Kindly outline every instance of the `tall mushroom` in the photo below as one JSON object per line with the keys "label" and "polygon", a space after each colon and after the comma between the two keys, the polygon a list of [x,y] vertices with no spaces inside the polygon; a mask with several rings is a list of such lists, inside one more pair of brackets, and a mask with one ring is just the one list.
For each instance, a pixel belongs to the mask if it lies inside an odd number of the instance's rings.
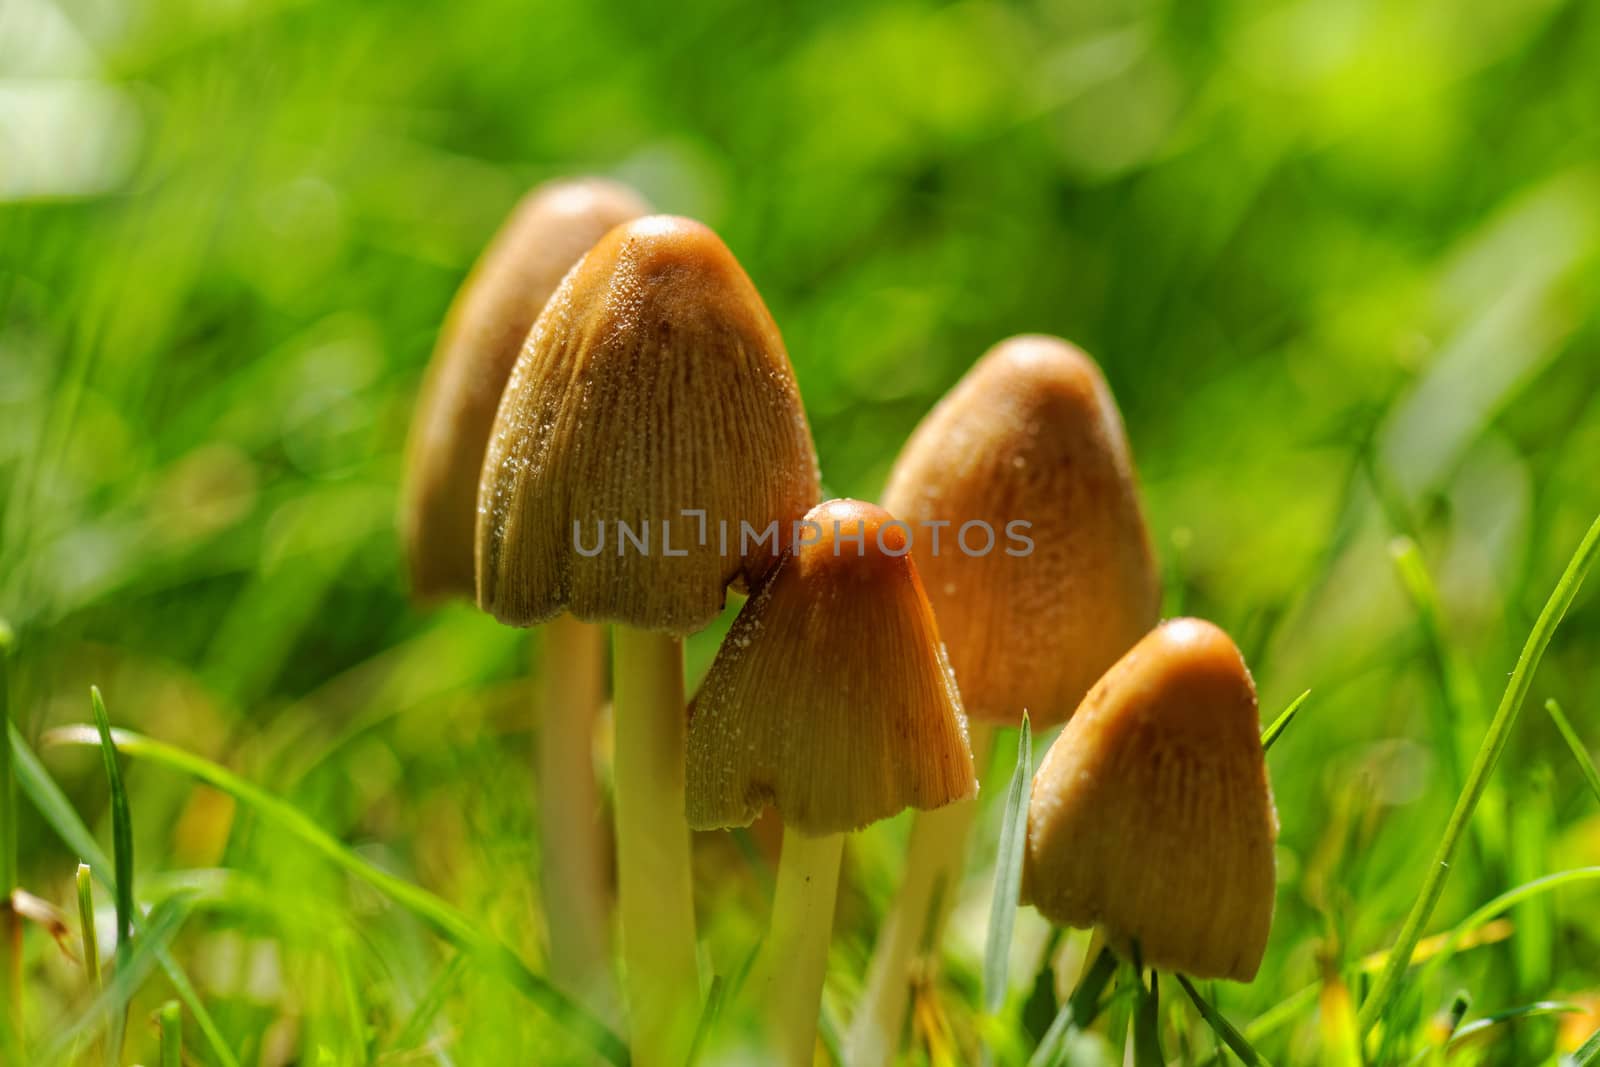
{"label": "tall mushroom", "polygon": [[1243,658],[1227,634],[1211,623],[1187,618],[1166,622],[1139,642],[1095,685],[1041,762],[1034,779],[1029,809],[1023,893],[1045,917],[1065,925],[1101,928],[1111,948],[1128,957],[1135,950],[1145,964],[1199,978],[1253,979],[1264,954],[1273,915],[1277,822],[1260,739],[1256,692]]}
{"label": "tall mushroom", "polygon": [[[408,448],[402,521],[414,597],[422,601],[473,595],[478,481],[501,394],[530,327],[568,270],[611,228],[650,210],[637,193],[618,183],[595,178],[547,182],[524,197],[485,251],[449,310],[416,407]],[[609,957],[608,860],[604,853],[593,759],[594,724],[601,700],[603,630],[566,617],[553,620],[543,631],[537,668],[540,684],[536,796],[541,832],[541,884],[553,975],[565,986],[595,994],[602,987]]]}
{"label": "tall mushroom", "polygon": [[748,600],[724,642],[696,699],[689,730],[688,812],[691,825],[702,829],[747,825],[770,803],[785,824],[771,924],[751,979],[750,997],[768,1018],[769,1053],[787,1064],[810,1067],[844,834],[912,806],[927,810],[970,797],[977,786],[961,703],[940,643],[938,629],[910,557],[910,531],[878,507],[850,500],[833,500],[810,511],[794,555],[785,559],[768,584]]}
{"label": "tall mushroom", "polygon": [[[1098,368],[1088,356],[1062,339],[1021,335],[994,346],[917,427],[892,470],[884,505],[916,530],[915,554],[973,725],[973,747],[982,768],[995,724],[1016,723],[1025,708],[1037,728],[1063,722],[1095,679],[1157,621],[1159,605],[1158,579],[1137,494],[1135,472],[1117,406]],[[956,889],[975,802],[917,816],[912,828],[901,886],[879,935],[846,1046],[851,1064],[876,1065],[892,1060],[904,1025],[914,956],[926,939],[935,945]]]}
{"label": "tall mushroom", "polygon": [[777,564],[792,526],[819,496],[815,455],[794,376],[776,326],[751,282],[722,241],[704,225],[685,219],[655,215],[615,228],[569,273],[533,328],[502,399],[481,476],[477,536],[478,603],[509,624],[534,625],[567,610],[582,620],[614,623],[615,795],[623,952],[635,1063],[681,1065],[699,1013],[688,825],[684,818],[684,712],[681,635],[702,627],[722,610],[728,585],[755,585]]}

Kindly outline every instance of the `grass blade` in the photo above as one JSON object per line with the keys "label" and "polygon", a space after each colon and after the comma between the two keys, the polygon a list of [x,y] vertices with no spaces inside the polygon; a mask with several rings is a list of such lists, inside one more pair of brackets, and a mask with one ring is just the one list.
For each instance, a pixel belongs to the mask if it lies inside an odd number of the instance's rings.
{"label": "grass blade", "polygon": [[97,990],[101,983],[98,946],[94,912],[92,870],[88,864],[80,862],[77,869],[76,882],[82,953],[86,976],[90,987]]}
{"label": "grass blade", "polygon": [[457,953],[452,956],[415,1007],[398,1037],[390,1048],[390,1053],[397,1059],[404,1059],[406,1055],[426,1043],[434,1022],[450,994],[455,990],[466,971],[467,956]]}
{"label": "grass blade", "polygon": [[[1476,933],[1500,914],[1519,903],[1564,886],[1579,882],[1600,881],[1600,865],[1554,873],[1513,888],[1485,903],[1445,934],[1429,938],[1439,947],[1428,949],[1425,967],[1419,979],[1425,986],[1436,970]],[[1256,1040],[1261,1040],[1277,1032],[1312,1008],[1317,1000],[1320,985],[1312,984],[1301,988],[1255,1018],[1244,1027],[1244,1034]],[[1360,961],[1360,971],[1367,973],[1377,972],[1387,964],[1388,954],[1379,952]],[[1422,963],[1423,952],[1414,953],[1413,962]],[[1214,1057],[1205,1063],[1216,1062]]]}
{"label": "grass blade", "polygon": [[1108,948],[1101,948],[1090,967],[1081,978],[1068,1003],[1074,1027],[1085,1030],[1095,1021],[1102,1009],[1101,996],[1115,975],[1118,963],[1115,954]]}
{"label": "grass blade", "polygon": [[1431,660],[1442,702],[1429,702],[1434,728],[1454,789],[1463,787],[1464,764],[1469,754],[1464,748],[1460,727],[1481,728],[1480,697],[1472,674],[1447,637],[1443,620],[1443,611],[1436,586],[1416,542],[1410,536],[1402,536],[1390,545],[1390,552],[1402,585],[1416,613]]}
{"label": "grass blade", "polygon": [[1584,1009],[1572,1003],[1551,1001],[1541,1001],[1504,1010],[1474,1021],[1459,1028],[1449,1042],[1452,1048],[1482,1034],[1488,1030],[1511,1022],[1554,1015],[1581,1014]]}
{"label": "grass blade", "polygon": [[830,1062],[841,1065],[845,1062],[842,1050],[842,1045],[838,1021],[826,1000],[821,1006],[819,1014],[818,1037]]}
{"label": "grass blade", "polygon": [[159,1011],[160,1043],[160,1062],[163,1067],[182,1067],[182,1052],[181,1005],[176,1001],[167,1001]]}
{"label": "grass blade", "polygon": [[1187,978],[1180,974],[1176,976],[1182,988],[1219,1039],[1246,1065],[1269,1067],[1268,1061],[1255,1051],[1246,1038],[1203,997]]}
{"label": "grass blade", "polygon": [[1448,1054],[1450,1042],[1458,1031],[1471,1005],[1471,997],[1464,989],[1454,995],[1448,1009],[1442,1035],[1433,1040],[1431,1047],[1422,1049],[1409,1061],[1413,1065],[1426,1064],[1430,1067],[1443,1067],[1448,1061]]}
{"label": "grass blade", "polygon": [[1135,976],[1137,1005],[1134,1018],[1133,1037],[1133,1056],[1135,1067],[1165,1067],[1166,1058],[1161,1046],[1159,1028],[1159,976],[1153,969],[1150,973],[1150,985],[1146,988],[1141,973],[1136,971]]}
{"label": "grass blade", "polygon": [[1386,966],[1360,1010],[1358,1020],[1361,1033],[1367,1033],[1381,1017],[1397,993],[1408,968],[1411,955],[1443,891],[1456,849],[1508,740],[1542,656],[1592,564],[1600,544],[1600,516],[1596,516],[1532,628],[1518,660],[1427,871],[1421,890],[1403,925]]}
{"label": "grass blade", "polygon": [[[116,890],[113,881],[105,873],[110,867],[109,860],[64,794],[13,726],[9,732],[9,749],[14,757],[18,783],[46,823],[67,846],[90,864],[94,877],[110,890]],[[240,1067],[238,1062],[185,972],[164,946],[157,952],[157,958],[165,974],[206,1039],[210,1052],[223,1067]],[[136,915],[134,922],[136,930],[144,925]]]}
{"label": "grass blade", "polygon": [[117,953],[121,955],[132,938],[134,907],[133,878],[133,846],[130,808],[113,741],[108,715],[98,687],[91,687],[91,702],[110,791],[113,841],[113,859],[116,886],[115,893]]}
{"label": "grass blade", "polygon": [[1062,1006],[1027,1062],[1027,1067],[1052,1067],[1059,1059],[1063,1046],[1069,1035],[1077,1030],[1071,1003]]}
{"label": "grass blade", "polygon": [[1027,1067],[1050,1067],[1059,1061],[1066,1041],[1071,1033],[1086,1030],[1102,1011],[1101,995],[1116,973],[1118,962],[1109,948],[1102,948],[1082,977],[1068,1001],[1060,1010],[1027,1063]]}
{"label": "grass blade", "polygon": [[983,979],[985,1011],[997,1013],[1005,1001],[1010,950],[1019,897],[1026,836],[1027,812],[1032,780],[1032,753],[1030,720],[1024,711],[1019,733],[1017,762],[1008,790],[1002,819],[989,926],[987,935]]}
{"label": "grass blade", "polygon": [[1546,701],[1546,709],[1554,721],[1557,728],[1568,745],[1596,798],[1600,801],[1600,769],[1597,769],[1585,745],[1564,714],[1557,701],[1553,698]]}
{"label": "grass blade", "polygon": [[1597,1029],[1576,1052],[1570,1061],[1571,1067],[1597,1067],[1600,1063],[1600,1029]]}
{"label": "grass blade", "polygon": [[1264,751],[1269,750],[1282,734],[1312,693],[1309,688],[1293,701],[1262,734],[1262,746]]}
{"label": "grass blade", "polygon": [[686,1067],[695,1067],[703,1051],[720,1014],[726,994],[728,984],[721,974],[713,974],[704,1005],[686,1061]]}
{"label": "grass blade", "polygon": [[[611,1063],[623,1065],[629,1062],[627,1047],[609,1028],[538,975],[504,942],[478,929],[465,914],[442,899],[374,865],[346,847],[295,806],[214,763],[176,747],[128,731],[114,730],[111,737],[118,750],[127,757],[147,760],[210,785],[253,809],[260,817],[300,840],[302,844],[414,915],[438,935],[478,958],[570,1033]],[[81,726],[58,729],[47,735],[50,743],[89,745],[97,743],[93,731]]]}
{"label": "grass blade", "polygon": [[[116,928],[115,967],[120,972],[125,965],[132,941],[134,906],[133,879],[134,857],[130,806],[112,738],[108,714],[99,689],[91,686],[91,703],[110,791],[114,864],[116,886],[115,893]],[[107,1043],[107,1061],[114,1065],[121,1059],[126,1027],[126,1003],[121,1012],[111,1020],[110,1037]]]}
{"label": "grass blade", "polygon": [[211,1051],[225,1067],[239,1067],[237,1059],[230,1050],[217,1025],[205,1007],[187,974],[177,962],[167,947],[161,945],[156,954],[157,960],[181,1002],[189,1011],[206,1040]]}
{"label": "grass blade", "polygon": [[[0,901],[9,901],[12,890],[18,887],[18,837],[15,771],[9,746],[0,746]],[[9,733],[11,716],[9,693],[8,660],[13,637],[8,625],[0,619],[0,729]]]}
{"label": "grass blade", "polygon": [[190,915],[189,902],[180,896],[162,902],[149,916],[138,939],[132,943],[116,970],[111,973],[104,987],[72,1026],[59,1029],[45,1059],[56,1062],[66,1056],[85,1039],[93,1036],[105,1027],[113,1027],[122,1020],[132,998],[159,962],[160,953],[168,947]]}
{"label": "grass blade", "polygon": [[110,860],[63,793],[13,726],[9,738],[19,785],[44,820],[70,849],[91,866],[94,876],[108,889],[115,889],[113,879],[105,873],[111,866]]}
{"label": "grass blade", "polygon": [[[12,903],[12,894],[18,887],[18,835],[15,773],[9,745],[0,745],[0,1040],[8,1058],[17,1058],[20,1052],[22,1025],[22,925]],[[13,636],[8,625],[0,619],[0,730],[9,734],[11,717],[7,663]]]}
{"label": "grass blade", "polygon": [[1422,972],[1422,981],[1427,982],[1442,964],[1451,957],[1462,941],[1471,933],[1515,906],[1564,886],[1579,882],[1600,880],[1600,866],[1591,866],[1550,874],[1516,887],[1496,896],[1478,908],[1449,932],[1438,951],[1431,956]]}

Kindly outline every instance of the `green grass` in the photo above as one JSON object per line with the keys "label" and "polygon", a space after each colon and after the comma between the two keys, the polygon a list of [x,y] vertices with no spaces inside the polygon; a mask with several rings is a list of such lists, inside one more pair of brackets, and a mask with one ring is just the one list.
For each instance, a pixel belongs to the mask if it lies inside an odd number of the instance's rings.
{"label": "green grass", "polygon": [[[282,828],[308,850],[322,856],[417,917],[447,941],[472,954],[485,971],[500,975],[553,1021],[590,1043],[593,1051],[616,1063],[627,1058],[623,1044],[602,1024],[528,968],[508,946],[478,929],[469,917],[440,899],[382,870],[333,839],[298,810],[222,768],[182,750],[132,733],[109,730],[102,717],[98,738],[81,729],[64,728],[49,738],[56,743],[99,744],[105,750],[108,767],[114,767],[113,751],[144,758],[205,782],[246,804],[265,820]],[[128,884],[119,868],[119,886]]]}
{"label": "green grass", "polygon": [[1559,703],[1552,698],[1546,701],[1546,709],[1564,740],[1573,753],[1575,765],[1580,769],[1596,800],[1600,802],[1600,769],[1596,765],[1586,746],[1560,707]]}
{"label": "green grass", "polygon": [[1573,601],[1600,548],[1600,516],[1596,517],[1535,623],[1518,661],[1429,865],[1420,891],[1375,988],[1362,1005],[1360,1023],[1367,1030],[1382,1019],[1410,964],[1411,955],[1442,894],[1458,846],[1504,750],[1531,686],[1533,675],[1555,631]]}
{"label": "green grass", "polygon": [[[1347,5],[1327,2],[770,5],[568,5],[6,0],[0,35],[0,614],[15,632],[0,687],[13,728],[0,748],[0,876],[89,925],[101,884],[101,980],[32,923],[22,929],[21,1028],[0,1020],[0,1060],[101,1063],[114,1019],[128,1018],[122,1063],[162,1063],[162,1006],[180,1003],[185,1063],[571,1063],[620,1048],[614,1003],[586,1022],[546,979],[526,639],[462,605],[422,609],[408,603],[393,518],[404,439],[418,380],[451,294],[515,198],[536,180],[580,170],[613,174],[722,233],[769,303],[794,360],[830,494],[874,498],[913,425],[989,343],[1031,329],[1069,336],[1098,358],[1124,411],[1169,610],[1212,618],[1238,639],[1273,724],[1263,735],[1281,823],[1275,928],[1253,984],[1160,984],[1152,1004],[1128,979],[1083,967],[1084,936],[1053,937],[1030,908],[1015,910],[1005,1003],[988,1012],[985,943],[1013,750],[994,761],[940,974],[917,1006],[940,1062],[1014,1064],[1119,1062],[1135,1020],[1173,1063],[1236,1062],[1232,1032],[1264,1062],[1599,1063],[1600,995],[1600,812],[1591,783],[1600,739],[1600,594],[1561,577],[1600,506],[1600,94],[1600,7],[1582,0]],[[759,937],[771,864],[758,831],[697,842],[705,973],[734,976]],[[900,818],[863,831],[848,846],[826,1004],[845,1027],[908,831]],[[102,690],[117,725],[114,788],[84,690]],[[721,640],[718,626],[687,642],[691,686]],[[1566,619],[1541,612],[1559,585]]]}
{"label": "green grass", "polygon": [[1007,996],[1010,951],[1012,946],[1017,902],[1021,893],[1029,802],[1034,767],[1031,722],[1025,710],[1020,723],[1016,762],[1006,795],[1000,825],[999,848],[994,861],[994,887],[986,939],[983,977],[984,1009],[992,1014],[1000,1010]]}

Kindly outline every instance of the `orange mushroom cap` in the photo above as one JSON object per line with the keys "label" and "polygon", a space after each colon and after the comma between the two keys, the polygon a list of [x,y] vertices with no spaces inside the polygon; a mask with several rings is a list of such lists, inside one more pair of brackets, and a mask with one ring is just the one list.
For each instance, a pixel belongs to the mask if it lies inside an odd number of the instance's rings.
{"label": "orange mushroom cap", "polygon": [[1230,637],[1210,622],[1178,618],[1159,626],[1117,662],[1094,687],[1048,751],[1034,777],[1028,820],[1024,892],[1041,914],[1063,925],[1102,927],[1112,945],[1127,955],[1135,943],[1144,963],[1198,977],[1249,981],[1256,974],[1268,941],[1274,905],[1277,822],[1260,739],[1256,694],[1249,671]]}
{"label": "orange mushroom cap", "polygon": [[[820,495],[815,454],[796,383],[779,332],[755,288],[723,242],[702,223],[654,215],[620,226],[600,241],[568,275],[539,318],[507,384],[483,466],[477,527],[478,603],[504,622],[530,626],[567,609],[580,619],[679,633],[701,628],[722,610],[727,585],[754,585],[776,566],[791,526]],[[747,527],[759,536],[775,523],[780,536],[764,542],[740,537]],[[624,543],[622,525],[636,540]]]}
{"label": "orange mushroom cap", "polygon": [[934,808],[973,795],[977,786],[960,698],[944,656],[933,616],[910,557],[908,531],[876,505],[835,499],[810,511],[796,549],[739,613],[696,698],[688,735],[687,801],[690,826],[707,829],[748,824],[770,803],[789,827],[813,835],[853,830],[909,807]]}
{"label": "orange mushroom cap", "polygon": [[[1158,621],[1159,582],[1138,497],[1133,463],[1115,402],[1096,364],[1076,347],[1053,337],[1022,335],[994,346],[920,424],[896,461],[884,499],[887,509],[916,526],[916,557],[970,713],[975,719],[1015,722],[1025,708],[1039,727],[1064,721],[1099,675]],[[982,521],[990,532],[970,539],[975,548],[996,539],[988,553],[962,551],[957,541],[962,525]],[[927,523],[943,523],[938,552]]]}

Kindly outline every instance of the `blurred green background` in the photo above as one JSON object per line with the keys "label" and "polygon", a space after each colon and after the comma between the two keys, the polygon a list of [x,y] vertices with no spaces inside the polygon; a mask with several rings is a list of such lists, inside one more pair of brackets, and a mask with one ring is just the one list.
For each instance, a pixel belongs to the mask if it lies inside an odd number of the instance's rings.
{"label": "blurred green background", "polygon": [[[11,690],[24,736],[88,718],[87,686],[101,685],[115,720],[223,762],[298,804],[366,855],[456,902],[537,956],[526,639],[461,606],[426,612],[408,606],[394,523],[401,451],[419,378],[452,291],[520,193],[549,176],[602,172],[636,184],[660,209],[702,217],[722,234],[765,296],[788,341],[831,494],[873,498],[914,423],[988,345],[1017,331],[1060,333],[1100,359],[1126,416],[1173,611],[1209,616],[1234,632],[1255,669],[1267,716],[1309,687],[1312,700],[1269,759],[1283,824],[1277,926],[1261,979],[1217,994],[1240,1020],[1389,943],[1416,890],[1459,780],[1532,620],[1600,502],[1600,8],[1583,0],[1257,0],[832,5],[0,0],[0,612],[20,633]],[[158,892],[164,872],[229,867],[177,951],[247,1062],[354,1062],[392,1047],[412,1007],[439,977],[445,956],[420,929],[213,795],[153,767],[129,765],[143,891]],[[1600,809],[1538,704],[1558,697],[1591,747],[1600,744],[1600,606],[1587,589],[1558,634],[1434,927],[1522,880],[1600,860]],[[1547,997],[1600,1005],[1600,896],[1565,891],[1513,912],[1514,936],[1457,959],[1415,1002],[1423,1014],[1470,988],[1475,1013]],[[556,1062],[562,1039],[493,981],[458,975],[445,984],[448,1053],[462,1062]],[[905,828],[897,819],[851,845],[830,996],[847,1010]],[[727,848],[700,871],[719,970],[762,914],[748,864]],[[23,805],[23,884],[65,903],[76,858]],[[72,1017],[85,997],[43,937],[29,939],[37,1026]],[[54,749],[45,760],[92,824],[104,824],[105,782],[94,752]],[[1399,536],[1412,537],[1439,590],[1439,641],[1404,591],[1392,557]],[[941,1010],[970,1018],[976,949],[958,939]],[[1313,1006],[1262,1047],[1294,1062],[1327,1036]],[[1549,1056],[1556,1025],[1515,1027],[1515,1063]],[[1042,932],[1025,925],[1017,958],[1023,984]],[[988,874],[975,868],[966,911],[980,924]],[[709,661],[715,633],[691,642],[691,673]]]}

